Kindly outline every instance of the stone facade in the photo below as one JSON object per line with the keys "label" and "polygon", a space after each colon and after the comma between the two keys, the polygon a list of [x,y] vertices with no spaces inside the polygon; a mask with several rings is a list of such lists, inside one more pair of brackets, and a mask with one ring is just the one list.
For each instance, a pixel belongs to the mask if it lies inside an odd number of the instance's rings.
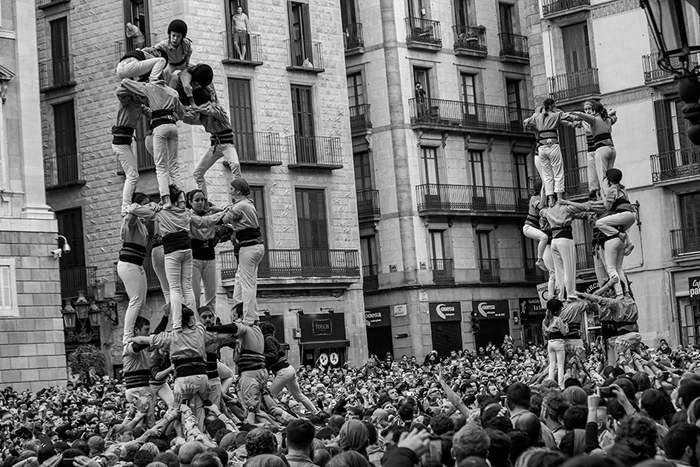
{"label": "stone facade", "polygon": [[[359,238],[356,223],[356,206],[353,192],[352,163],[339,8],[334,1],[308,2],[312,40],[322,43],[324,71],[318,74],[301,71],[289,71],[289,22],[286,2],[249,2],[248,9],[252,31],[260,34],[260,65],[255,67],[226,59],[226,0],[205,1],[183,0],[172,1],[147,0],[131,4],[145,5],[152,41],[165,38],[168,24],[172,19],[181,18],[188,24],[194,50],[190,63],[207,63],[214,69],[214,81],[219,99],[226,109],[230,109],[229,78],[249,80],[254,131],[274,133],[281,140],[280,165],[270,166],[243,165],[242,172],[252,187],[263,187],[267,234],[267,249],[300,249],[295,189],[299,188],[324,190],[329,249],[357,250]],[[83,184],[49,191],[49,204],[57,211],[78,207],[82,209],[87,266],[97,266],[97,282],[104,291],[98,298],[106,300],[114,295],[119,307],[120,323],[106,334],[106,352],[115,366],[119,364],[121,352],[122,317],[127,303],[126,295],[116,294],[114,266],[119,248],[120,200],[123,177],[116,157],[112,154],[110,134],[118,104],[114,96],[118,81],[113,71],[120,57],[114,51],[124,39],[124,25],[128,19],[122,2],[100,0],[93,2],[68,2],[43,9],[36,20],[41,60],[50,59],[49,22],[62,15],[68,17],[71,54],[74,60],[75,86],[45,93],[42,100],[42,132],[45,157],[54,153],[51,104],[73,98],[76,104],[77,134]],[[319,305],[345,309],[348,334],[353,336],[347,358],[358,364],[365,355],[362,296],[358,273],[331,294],[316,294],[321,297],[313,306],[304,297],[310,288],[323,287],[331,278],[300,280],[289,276],[289,289],[296,290],[278,307],[269,305],[261,294],[258,307],[292,320],[290,309],[306,309],[306,313],[318,313]],[[293,170],[288,167],[292,157],[285,137],[294,134],[290,88],[292,84],[312,86],[315,135],[339,138],[342,149],[342,168],[335,170]],[[209,147],[209,136],[200,128],[178,123],[181,172],[187,189],[194,189],[192,171]],[[229,202],[228,185],[231,179],[230,170],[219,161],[207,174],[209,200],[219,207]],[[219,287],[216,312],[224,322],[229,322],[232,283]],[[164,300],[158,290],[150,290],[144,313],[157,321]],[[153,170],[142,171],[137,190],[152,194],[158,191]],[[289,327],[290,361],[298,363],[301,350]],[[261,279],[260,290],[276,289],[275,278]],[[219,247],[220,252],[232,248],[228,243]]]}
{"label": "stone facade", "polygon": [[[519,343],[525,337],[519,317],[520,299],[537,297],[535,283],[524,275],[525,253],[521,231],[524,216],[513,206],[504,214],[460,206],[461,193],[476,192],[485,186],[508,193],[518,187],[515,159],[518,153],[526,165],[527,178],[535,173],[530,154],[533,142],[532,134],[521,130],[487,128],[486,122],[496,123],[493,115],[508,107],[508,84],[516,83],[518,95],[511,104],[526,118],[533,106],[533,90],[525,42],[523,58],[506,57],[500,39],[498,3],[443,1],[423,2],[413,28],[407,26],[410,2],[360,0],[346,3],[353,6],[364,35],[362,52],[350,49],[346,55],[347,75],[361,74],[364,103],[369,104],[371,130],[354,134],[354,150],[356,158],[369,157],[371,189],[377,190],[382,215],[370,220],[359,218],[364,267],[375,262],[377,275],[365,275],[365,306],[368,311],[391,310],[379,333],[368,336],[371,352],[389,351],[397,358],[406,355],[421,359],[442,343],[430,306],[444,302],[459,303],[459,325],[450,341],[451,348],[476,349],[483,338],[498,327],[508,333]],[[497,323],[483,319],[480,334],[472,333],[472,301],[506,300],[507,316]],[[415,107],[414,83],[424,71],[428,75],[432,117],[423,125],[417,123],[422,116]],[[513,34],[527,34],[528,13],[522,2],[505,2],[511,9]],[[474,77],[475,124],[467,123],[463,74]],[[445,187],[439,196],[443,208],[430,210],[420,186],[428,183]],[[456,19],[458,3],[468,8],[468,29],[460,29]],[[483,51],[469,52],[474,39],[463,39],[481,27]],[[469,152],[478,152],[483,158],[483,176],[472,171]],[[435,173],[427,173],[424,150],[436,151]],[[480,257],[479,232],[489,233],[489,253]],[[445,282],[441,271],[443,258],[452,264],[452,277]],[[441,46],[419,44],[426,36],[437,37],[439,27]],[[486,263],[499,266],[495,279],[485,277]],[[440,231],[444,245],[437,247],[432,236]],[[521,180],[522,197],[527,199],[527,180]],[[362,176],[355,176],[359,191],[361,180]],[[369,288],[370,280],[376,280],[378,285]],[[437,20],[439,24],[429,23],[424,20]],[[450,351],[442,345],[440,352]]]}
{"label": "stone facade", "polygon": [[16,391],[30,390],[37,391],[45,387],[66,384],[66,368],[58,263],[50,252],[57,248],[56,221],[45,201],[40,141],[34,136],[40,132],[39,97],[34,10],[34,4],[2,0],[0,8],[0,87],[2,98],[0,105],[0,270],[2,289],[0,304],[0,386],[12,386]]}

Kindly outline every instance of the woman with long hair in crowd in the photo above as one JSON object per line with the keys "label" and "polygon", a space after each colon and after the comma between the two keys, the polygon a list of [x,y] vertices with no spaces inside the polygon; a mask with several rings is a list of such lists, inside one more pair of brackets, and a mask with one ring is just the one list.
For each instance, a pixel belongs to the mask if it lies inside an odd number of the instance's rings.
{"label": "woman with long hair in crowd", "polygon": [[568,325],[559,317],[564,304],[559,300],[555,299],[550,299],[547,303],[545,318],[542,323],[543,332],[548,342],[547,348],[549,357],[549,369],[548,378],[554,380],[556,372],[559,388],[564,389],[565,348],[564,338],[568,333]]}

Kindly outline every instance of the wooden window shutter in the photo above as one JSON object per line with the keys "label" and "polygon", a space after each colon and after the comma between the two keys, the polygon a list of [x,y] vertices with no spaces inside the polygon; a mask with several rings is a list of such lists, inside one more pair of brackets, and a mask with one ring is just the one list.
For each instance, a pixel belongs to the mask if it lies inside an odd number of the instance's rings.
{"label": "wooden window shutter", "polygon": [[659,100],[654,102],[654,110],[658,150],[660,154],[669,152],[674,150],[674,142],[673,135],[672,118],[668,102],[664,100]]}

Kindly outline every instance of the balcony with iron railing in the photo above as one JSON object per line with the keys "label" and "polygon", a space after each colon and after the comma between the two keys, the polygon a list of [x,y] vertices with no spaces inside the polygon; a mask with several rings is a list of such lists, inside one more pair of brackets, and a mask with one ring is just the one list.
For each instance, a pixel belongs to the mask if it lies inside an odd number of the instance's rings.
{"label": "balcony with iron railing", "polygon": [[355,105],[349,107],[350,122],[351,130],[353,135],[365,133],[372,128],[372,123],[370,117],[370,104],[363,104]]}
{"label": "balcony with iron railing", "polygon": [[595,268],[594,267],[594,261],[593,257],[594,253],[593,248],[590,242],[586,242],[582,243],[575,244],[576,258],[576,268],[578,272]]}
{"label": "balcony with iron railing", "polygon": [[233,64],[251,67],[256,67],[263,64],[263,57],[260,34],[250,33],[246,33],[245,37],[237,38],[232,31],[222,31],[221,34],[224,47],[225,58],[221,61],[226,64]]}
{"label": "balcony with iron railing", "polygon": [[[642,56],[644,78],[645,84],[650,85],[667,83],[674,79],[674,75],[668,71],[664,70],[659,66],[658,61],[661,56],[658,52],[653,53]],[[689,57],[689,63],[684,65],[691,69],[700,63],[700,56],[697,54],[691,54]],[[670,59],[671,65],[677,68],[681,66],[682,64],[678,56]]]}
{"label": "balcony with iron railing", "polygon": [[433,282],[436,284],[454,284],[455,280],[454,267],[454,259],[443,259],[431,259],[431,267],[433,278]]}
{"label": "balcony with iron railing", "polygon": [[62,4],[71,2],[69,1],[71,0],[38,0],[37,3],[37,8],[40,10],[44,10],[51,7]]}
{"label": "balcony with iron railing", "polygon": [[526,282],[540,283],[544,282],[548,280],[548,273],[539,268],[536,264],[537,259],[533,258],[524,258],[524,277]]}
{"label": "balcony with iron railing", "polygon": [[[266,280],[259,284],[262,287],[274,286],[274,279],[298,279],[304,282],[315,279],[320,280],[324,279],[337,282],[353,282],[360,277],[360,270],[358,254],[358,250],[324,249],[267,249],[258,269],[258,278]],[[232,250],[226,250],[219,253],[222,281],[225,286],[233,286],[237,264]],[[283,283],[289,285],[289,280]]]}
{"label": "balcony with iron railing", "polygon": [[68,299],[78,297],[79,292],[84,292],[86,297],[90,297],[96,285],[96,272],[97,268],[93,266],[78,266],[76,267],[60,267],[59,272],[61,287],[61,299]]}
{"label": "balcony with iron railing", "polygon": [[375,221],[379,219],[381,213],[379,201],[379,191],[375,189],[356,190],[356,197],[359,222],[368,221]]}
{"label": "balcony with iron railing", "polygon": [[345,28],[343,37],[344,41],[344,47],[346,55],[349,55],[363,52],[364,44],[362,23],[356,23],[354,24],[348,24]]}
{"label": "balcony with iron railing", "polygon": [[[274,132],[255,132],[234,132],[234,144],[237,149],[239,157],[239,161],[242,166],[274,166],[282,164],[282,145],[280,135]],[[227,161],[223,164],[228,166]]]}
{"label": "balcony with iron railing", "polygon": [[332,170],[340,169],[343,167],[342,148],[340,137],[290,135],[286,137],[288,150],[290,155],[290,162],[288,166],[291,169],[295,169],[304,168]]}
{"label": "balcony with iron railing", "polygon": [[[158,35],[154,33],[142,35],[141,39],[133,37],[122,39],[114,42],[114,60],[117,64],[123,56],[128,52],[134,51],[138,48],[153,46],[158,43]],[[139,43],[142,38],[143,43]]]}
{"label": "balcony with iron railing", "polygon": [[50,190],[74,186],[83,186],[86,182],[82,176],[82,170],[80,154],[76,152],[71,154],[53,155],[44,155],[44,162],[45,189]]}
{"label": "balcony with iron railing", "polygon": [[379,265],[375,264],[371,265],[367,265],[362,267],[363,286],[364,291],[373,291],[378,290],[379,286],[379,282],[378,278],[379,274]]}
{"label": "balcony with iron railing", "polygon": [[484,258],[478,258],[477,261],[477,266],[479,269],[480,283],[500,283],[501,279],[500,272],[500,265],[498,259]]}
{"label": "balcony with iron railing", "polygon": [[578,167],[565,170],[564,175],[565,195],[567,199],[575,200],[587,197],[589,193],[588,178],[588,167]]}
{"label": "balcony with iron railing", "polygon": [[689,228],[670,230],[671,242],[671,249],[672,257],[677,260],[690,259],[700,259],[700,227],[693,227]]}
{"label": "balcony with iron railing", "polygon": [[598,68],[590,68],[553,76],[548,78],[549,95],[558,102],[565,101],[574,101],[600,95],[600,89],[598,77]]}
{"label": "balcony with iron railing", "polygon": [[520,63],[529,63],[529,53],[528,40],[527,36],[509,33],[499,33],[500,51],[500,56],[502,60],[509,61],[514,61]]}
{"label": "balcony with iron railing", "polygon": [[440,22],[421,18],[410,17],[405,18],[406,32],[406,43],[408,48],[416,48],[430,50],[440,50],[442,47],[442,41],[440,27]]}
{"label": "balcony with iron railing", "polygon": [[[147,255],[144,260],[143,267],[146,276],[147,286],[147,290],[160,290],[160,283],[154,270],[151,257]],[[114,267],[115,289],[116,294],[125,294],[126,292],[125,286],[122,280],[117,273],[117,263],[115,263]]]}
{"label": "balcony with iron railing", "polygon": [[76,85],[73,66],[73,55],[68,55],[61,57],[55,57],[39,63],[39,75],[40,91],[44,93],[57,89],[74,86]]}
{"label": "balcony with iron railing", "polygon": [[511,187],[478,186],[468,185],[426,184],[416,186],[417,206],[420,215],[444,215],[448,216],[463,215],[470,216],[474,215],[504,217],[522,217],[528,215],[528,190]]}
{"label": "balcony with iron railing", "polygon": [[522,122],[532,114],[532,110],[513,107],[502,106],[429,98],[420,99],[412,98],[409,102],[412,128],[423,128],[464,132],[484,132],[501,134],[505,132],[523,135],[534,139],[533,134],[525,129]]}
{"label": "balcony with iron railing", "polygon": [[285,40],[290,56],[289,66],[287,68],[288,71],[302,71],[312,73],[317,73],[324,72],[323,52],[322,43],[317,41],[303,40],[301,39]]}
{"label": "balcony with iron railing", "polygon": [[465,55],[470,56],[485,57],[487,53],[486,28],[482,26],[476,26],[476,27],[460,25],[453,26],[454,42],[453,48],[456,55]]}
{"label": "balcony with iron railing", "polygon": [[556,17],[570,14],[581,11],[586,11],[590,9],[590,0],[543,0],[542,7],[542,14],[545,19],[550,19]]}
{"label": "balcony with iron railing", "polygon": [[654,184],[667,184],[686,182],[696,180],[700,177],[700,147],[689,147],[668,152],[657,154],[650,156],[652,175],[652,180]]}

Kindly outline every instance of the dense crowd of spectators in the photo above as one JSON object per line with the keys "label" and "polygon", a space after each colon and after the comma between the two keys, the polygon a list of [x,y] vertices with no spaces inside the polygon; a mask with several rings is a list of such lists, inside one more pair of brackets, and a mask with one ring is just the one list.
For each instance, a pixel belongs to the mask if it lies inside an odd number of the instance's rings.
{"label": "dense crowd of spectators", "polygon": [[501,348],[490,345],[477,353],[457,352],[442,358],[431,352],[422,362],[412,358],[371,358],[363,367],[299,368],[298,377],[302,388],[320,411],[313,415],[284,390],[275,409],[286,412],[282,422],[252,425],[235,421],[237,399],[233,388],[225,395],[221,407],[209,405],[204,430],[199,430],[191,410],[183,404],[180,417],[170,423],[163,417],[167,408],[161,400],[156,406],[156,425],[148,429],[144,413],[126,403],[123,383],[106,377],[88,384],[68,383],[67,387],[48,387],[36,393],[18,392],[7,386],[0,393],[0,440],[2,444],[2,467],[219,467],[234,466],[257,467],[411,467],[530,466],[700,465],[700,372],[696,372],[700,352],[693,347],[671,349],[663,340],[657,350],[643,349],[642,356],[664,370],[654,375],[606,365],[596,345],[587,349],[588,366],[601,376],[603,383],[582,373],[568,375],[562,391],[554,380],[547,379],[547,359],[543,348],[533,345],[516,347],[508,339]]}

